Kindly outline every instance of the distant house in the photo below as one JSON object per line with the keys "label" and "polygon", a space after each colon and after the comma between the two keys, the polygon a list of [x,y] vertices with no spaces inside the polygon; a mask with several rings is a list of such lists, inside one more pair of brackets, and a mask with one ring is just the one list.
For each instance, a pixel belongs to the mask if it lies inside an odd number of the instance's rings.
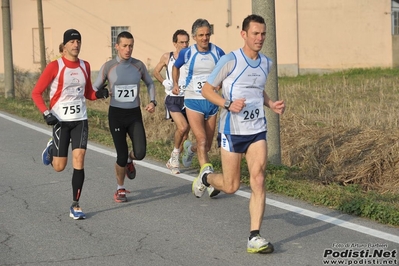
{"label": "distant house", "polygon": [[383,0],[293,0],[289,1],[276,1],[278,62],[280,75],[293,75],[309,73],[327,72],[351,68],[388,67],[395,67],[399,65],[398,31],[399,27],[398,14],[399,1]]}
{"label": "distant house", "polygon": [[[242,46],[243,42],[240,36],[241,25],[243,18],[252,13],[252,0],[187,0],[183,1],[171,0],[156,0],[150,1],[128,0],[42,0],[46,50],[48,60],[56,59],[58,52],[58,46],[62,40],[62,34],[66,29],[75,28],[82,33],[82,48],[80,57],[90,62],[93,71],[98,71],[101,65],[114,56],[114,46],[117,34],[124,30],[130,31],[135,37],[133,56],[141,60],[150,68],[154,67],[163,53],[174,49],[172,42],[172,35],[176,29],[184,29],[190,32],[192,23],[198,18],[206,18],[213,26],[213,34],[210,40],[228,52]],[[328,72],[351,68],[388,67],[399,67],[399,0],[280,0],[275,2],[278,73],[282,75],[294,76],[299,74]],[[14,65],[25,70],[38,71],[40,63],[37,5],[37,0],[10,1],[13,55]],[[3,52],[3,35],[0,35],[0,48]],[[4,63],[4,53],[0,53],[0,61]],[[0,73],[4,73],[4,64],[0,64]]]}

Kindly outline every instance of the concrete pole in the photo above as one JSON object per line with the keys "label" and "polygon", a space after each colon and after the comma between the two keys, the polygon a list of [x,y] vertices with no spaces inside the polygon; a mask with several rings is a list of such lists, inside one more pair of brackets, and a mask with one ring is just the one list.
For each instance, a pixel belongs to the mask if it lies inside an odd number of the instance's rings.
{"label": "concrete pole", "polygon": [[38,19],[39,39],[40,53],[41,71],[43,71],[45,69],[46,65],[46,58],[45,47],[44,28],[43,16],[42,7],[42,0],[37,0],[37,7]]}
{"label": "concrete pole", "polygon": [[10,11],[10,5],[9,0],[2,0],[2,13],[3,35],[3,42],[4,64],[4,69],[5,91],[5,98],[15,98],[14,81],[14,72],[13,65],[12,46],[11,26]]}
{"label": "concrete pole", "polygon": [[[278,100],[278,84],[277,61],[276,34],[275,9],[275,0],[252,0],[252,12],[263,17],[266,22],[266,39],[261,52],[263,53],[273,60],[271,71],[268,76],[266,91],[269,97],[274,101]],[[275,113],[268,108],[266,108],[266,114],[268,125],[268,131],[267,135],[268,141],[268,161],[275,165],[281,165],[281,155],[280,132],[280,124],[279,115]]]}

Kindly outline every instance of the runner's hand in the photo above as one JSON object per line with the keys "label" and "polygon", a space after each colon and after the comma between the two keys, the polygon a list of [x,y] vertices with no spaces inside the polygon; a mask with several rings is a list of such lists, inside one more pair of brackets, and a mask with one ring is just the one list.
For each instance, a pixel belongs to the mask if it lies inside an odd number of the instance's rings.
{"label": "runner's hand", "polygon": [[104,98],[104,99],[109,97],[109,92],[107,88],[106,89],[107,85],[108,84],[103,84],[99,89],[98,87],[98,92],[97,90],[96,95],[97,99]]}
{"label": "runner's hand", "polygon": [[170,91],[173,87],[173,82],[167,79],[165,79],[162,83],[162,84],[165,88],[166,90]]}
{"label": "runner's hand", "polygon": [[51,113],[50,113],[46,115],[43,114],[43,116],[45,120],[48,125],[54,125],[58,123],[60,121]]}

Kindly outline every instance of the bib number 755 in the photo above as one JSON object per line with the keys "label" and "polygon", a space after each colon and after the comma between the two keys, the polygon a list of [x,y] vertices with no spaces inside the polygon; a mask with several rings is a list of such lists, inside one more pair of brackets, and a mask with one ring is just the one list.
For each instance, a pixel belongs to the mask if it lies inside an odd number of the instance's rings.
{"label": "bib number 755", "polygon": [[80,105],[70,105],[68,106],[64,106],[62,107],[64,111],[64,115],[72,115],[80,113],[81,110]]}

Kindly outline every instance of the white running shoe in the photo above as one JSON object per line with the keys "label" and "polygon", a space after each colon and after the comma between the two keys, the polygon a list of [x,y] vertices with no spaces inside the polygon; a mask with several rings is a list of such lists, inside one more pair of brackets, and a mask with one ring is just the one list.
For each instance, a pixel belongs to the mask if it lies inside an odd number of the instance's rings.
{"label": "white running shoe", "polygon": [[192,193],[198,198],[200,198],[204,193],[207,187],[203,184],[202,179],[202,177],[206,174],[213,173],[213,168],[212,164],[208,163],[207,163],[203,165],[198,176],[193,180],[192,187]]}
{"label": "white running shoe", "polygon": [[170,170],[172,174],[178,174],[180,173],[179,166],[179,153],[175,152],[172,152],[171,155],[171,157],[166,164],[166,167]]}
{"label": "white running shoe", "polygon": [[217,196],[220,192],[220,191],[211,186],[207,188],[207,191],[209,195],[209,197],[213,198],[213,197]]}
{"label": "white running shoe", "polygon": [[272,244],[259,235],[258,235],[249,240],[248,238],[247,248],[247,252],[250,253],[261,253],[265,254],[268,253],[272,253],[274,250],[274,248]]}
{"label": "white running shoe", "polygon": [[170,170],[172,174],[179,174],[180,172],[179,168],[177,167],[173,167],[172,164],[171,160],[173,159],[169,159],[167,163],[166,162],[166,167]]}
{"label": "white running shoe", "polygon": [[172,151],[171,156],[169,160],[171,164],[172,167],[179,168],[179,153],[177,152],[173,152]]}

